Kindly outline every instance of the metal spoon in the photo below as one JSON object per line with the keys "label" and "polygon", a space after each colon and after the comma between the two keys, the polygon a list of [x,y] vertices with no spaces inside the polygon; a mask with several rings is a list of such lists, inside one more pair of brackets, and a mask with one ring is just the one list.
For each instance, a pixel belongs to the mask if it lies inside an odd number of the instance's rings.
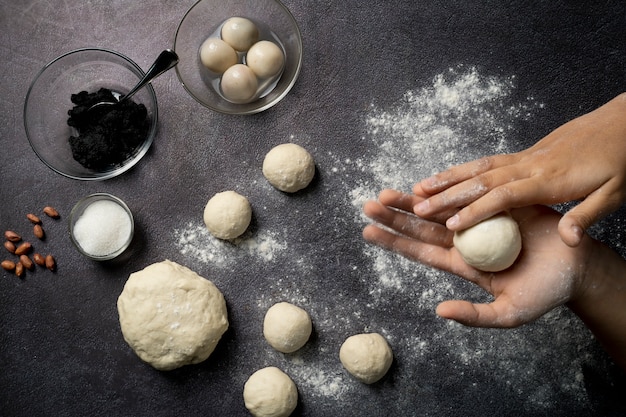
{"label": "metal spoon", "polygon": [[135,94],[139,90],[154,79],[175,66],[179,60],[178,55],[172,49],[163,50],[141,80],[126,94],[122,96],[117,96],[117,101],[101,101],[91,106],[87,111],[90,112],[97,108],[101,108],[107,106],[117,105],[127,100]]}

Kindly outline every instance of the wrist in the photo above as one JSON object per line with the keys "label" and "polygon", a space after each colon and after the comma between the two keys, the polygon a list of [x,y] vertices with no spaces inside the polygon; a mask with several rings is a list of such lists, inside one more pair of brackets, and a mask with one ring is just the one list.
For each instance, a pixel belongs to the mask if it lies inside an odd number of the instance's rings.
{"label": "wrist", "polygon": [[603,244],[588,238],[584,239],[592,243],[592,247],[588,254],[586,265],[581,268],[580,282],[572,298],[567,305],[586,325],[613,358],[617,364],[626,369],[626,307],[626,261],[615,252]]}

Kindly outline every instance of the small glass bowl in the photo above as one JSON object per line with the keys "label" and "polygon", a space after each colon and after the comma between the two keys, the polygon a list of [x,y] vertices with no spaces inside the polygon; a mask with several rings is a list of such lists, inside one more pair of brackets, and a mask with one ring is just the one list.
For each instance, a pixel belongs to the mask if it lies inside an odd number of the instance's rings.
{"label": "small glass bowl", "polygon": [[[185,89],[192,97],[207,108],[226,114],[254,114],[272,107],[285,97],[294,85],[299,74],[302,63],[302,39],[298,25],[290,11],[279,0],[198,0],[187,12],[178,26],[175,38],[175,49],[180,59],[176,69],[177,76]],[[205,40],[220,28],[221,24],[231,17],[243,17],[251,20],[267,30],[282,46],[285,56],[284,69],[276,84],[269,93],[254,101],[247,103],[234,103],[227,100],[217,92],[212,79],[207,76],[208,71],[200,61],[199,50]]]}
{"label": "small glass bowl", "polygon": [[66,53],[46,64],[30,85],[24,104],[24,123],[27,137],[33,150],[46,165],[56,172],[70,178],[81,180],[103,180],[117,176],[128,170],[140,161],[150,147],[156,134],[158,114],[157,100],[153,87],[149,84],[135,94],[131,100],[145,105],[150,119],[149,131],[144,140],[129,158],[120,164],[105,170],[97,170],[86,168],[74,159],[69,141],[70,135],[74,134],[73,129],[67,124],[68,112],[74,105],[71,101],[71,95],[81,91],[94,92],[103,87],[122,93],[128,92],[144,75],[143,70],[134,62],[120,53],[100,48],[83,48]]}
{"label": "small glass bowl", "polygon": [[[134,221],[132,213],[128,206],[120,199],[108,193],[96,193],[85,197],[78,201],[71,211],[69,218],[69,231],[72,242],[81,254],[90,259],[98,261],[104,261],[113,259],[122,254],[130,245],[133,239],[134,233]],[[120,206],[128,216],[130,220],[130,232],[128,237],[122,245],[110,253],[103,255],[92,254],[83,249],[75,236],[74,229],[77,222],[91,204],[103,200],[112,202]],[[100,224],[100,227],[107,227],[107,224]]]}

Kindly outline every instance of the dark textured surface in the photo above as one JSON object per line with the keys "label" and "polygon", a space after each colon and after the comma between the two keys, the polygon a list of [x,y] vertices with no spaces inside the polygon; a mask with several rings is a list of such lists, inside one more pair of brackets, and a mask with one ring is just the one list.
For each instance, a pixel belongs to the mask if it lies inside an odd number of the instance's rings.
{"label": "dark textured surface", "polygon": [[[562,123],[596,107],[623,91],[626,80],[626,8],[621,1],[582,2],[454,1],[285,1],[302,29],[305,53],[302,73],[292,92],[276,107],[255,116],[228,116],[208,111],[187,96],[172,70],[154,82],[160,109],[159,133],[150,152],[138,166],[120,177],[103,182],[80,182],[63,178],[46,168],[31,150],[25,136],[21,110],[30,81],[45,63],[71,49],[93,45],[118,50],[146,68],[159,51],[172,45],[176,26],[193,1],[117,0],[0,0],[0,56],[3,76],[0,86],[0,228],[30,234],[25,214],[53,204],[63,215],[60,221],[43,220],[49,237],[35,248],[57,255],[58,270],[55,274],[39,269],[20,279],[3,271],[0,281],[0,414],[9,416],[78,415],[141,416],[246,415],[241,394],[246,377],[260,367],[276,364],[292,376],[301,394],[296,414],[309,416],[450,415],[481,416],[489,415],[612,416],[625,415],[626,376],[614,366],[581,323],[564,307],[523,328],[511,330],[469,329],[437,319],[433,312],[437,302],[452,297],[483,298],[482,293],[453,277],[387,257],[381,268],[375,250],[361,242],[360,231],[364,223],[352,196],[355,189],[377,190],[385,186],[368,168],[382,163],[380,140],[397,140],[399,134],[377,135],[366,123],[373,115],[396,112],[405,92],[428,89],[436,75],[476,68],[481,76],[514,81],[494,112],[522,103],[542,103],[526,116],[504,121],[507,151],[528,146]],[[141,362],[124,342],[117,322],[116,300],[129,273],[166,258],[182,263],[214,282],[226,295],[231,326],[213,355],[205,363],[163,373]],[[94,192],[109,192],[123,199],[133,211],[138,231],[130,252],[117,262],[100,264],[85,260],[70,244],[66,224],[71,207],[79,198]],[[181,236],[202,229],[202,210],[211,194],[232,188],[249,197],[254,209],[254,222],[247,239],[237,245],[225,245],[203,236],[190,236],[186,246]],[[345,373],[338,360],[339,346],[347,336],[366,330],[385,333],[394,351],[395,362],[386,378],[371,386],[360,385]],[[274,145],[289,141],[300,143],[315,156],[318,171],[314,185],[294,196],[278,193],[263,179],[260,168],[264,154]],[[280,355],[262,339],[261,324],[266,307],[281,300],[291,301],[310,311],[316,331],[308,345],[296,355]],[[595,233],[624,255],[624,210],[601,223]],[[457,160],[464,160],[494,150],[483,143],[482,128],[460,121],[457,129],[469,138]],[[430,173],[419,170],[431,162],[415,160],[415,172],[404,172],[402,188]],[[379,284],[386,273],[403,277],[396,287]]]}

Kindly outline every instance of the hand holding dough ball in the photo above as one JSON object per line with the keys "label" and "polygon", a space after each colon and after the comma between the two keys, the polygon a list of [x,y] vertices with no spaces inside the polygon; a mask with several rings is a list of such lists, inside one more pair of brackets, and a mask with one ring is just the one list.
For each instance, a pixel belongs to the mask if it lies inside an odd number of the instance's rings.
{"label": "hand holding dough ball", "polygon": [[521,250],[522,242],[521,236],[517,222],[507,213],[502,212],[467,229],[455,232],[453,240],[455,246],[466,263],[480,270],[490,272],[497,272],[508,268],[515,262]]}
{"label": "hand holding dough ball", "polygon": [[284,56],[282,50],[273,42],[263,40],[256,43],[250,48],[246,56],[246,63],[259,78],[270,78],[279,74],[283,67],[284,63]]}
{"label": "hand holding dough ball", "polygon": [[313,158],[310,153],[300,146],[292,143],[287,143],[276,146],[266,154],[263,164],[262,171],[264,175],[271,185],[282,191],[291,193],[296,192],[308,186],[315,174],[315,164]]}
{"label": "hand holding dough ball", "polygon": [[301,308],[286,302],[280,302],[270,307],[266,313],[264,320],[263,331],[264,336],[270,345],[275,349],[284,353],[292,353],[304,346],[310,337],[312,330],[312,323],[309,314]]}
{"label": "hand holding dough ball", "polygon": [[226,99],[235,103],[245,103],[251,101],[256,94],[258,87],[258,81],[256,76],[252,70],[247,66],[243,64],[235,64],[227,69],[223,74],[221,79],[220,86],[223,94]]}
{"label": "hand holding dough ball", "polygon": [[245,405],[252,415],[256,417],[287,417],[293,412],[297,405],[298,395],[296,386],[289,376],[279,369],[275,367],[267,367],[257,371],[250,376],[244,386],[243,394]]}
{"label": "hand holding dough ball", "polygon": [[248,227],[250,223],[252,215],[252,208],[247,198],[233,191],[225,191],[216,194],[210,199],[205,207],[203,217],[205,224],[212,235],[220,239],[234,239],[244,233]]}
{"label": "hand holding dough ball", "polygon": [[377,333],[367,333],[354,335],[346,339],[340,349],[340,360],[347,371],[363,383],[370,384],[380,380],[387,372],[392,364],[393,358],[392,350],[384,337]]}
{"label": "hand holding dough ball", "polygon": [[256,43],[259,37],[259,32],[257,27],[251,20],[240,17],[232,17],[225,21],[221,30],[221,38],[236,50],[241,52],[246,51],[255,43]]}
{"label": "hand holding dough ball", "polygon": [[218,74],[222,74],[224,72],[230,67],[238,63],[238,57],[236,51],[228,44],[222,40],[217,38],[209,38],[202,43],[200,50],[200,57],[202,64],[210,70]]}
{"label": "hand holding dough ball", "polygon": [[223,295],[214,284],[189,269],[174,262],[166,260],[149,266],[130,275],[117,302],[120,324],[124,339],[141,359],[159,370],[171,370],[189,364],[196,364],[207,359],[228,327],[227,310]]}

